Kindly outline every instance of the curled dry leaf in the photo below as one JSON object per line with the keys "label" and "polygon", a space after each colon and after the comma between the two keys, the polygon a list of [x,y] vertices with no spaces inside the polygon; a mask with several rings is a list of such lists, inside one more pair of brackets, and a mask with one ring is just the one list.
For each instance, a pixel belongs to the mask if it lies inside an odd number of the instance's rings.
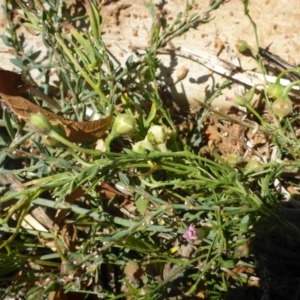
{"label": "curled dry leaf", "polygon": [[30,118],[32,114],[37,114],[39,113],[43,115],[51,122],[59,121],[63,126],[65,130],[67,139],[72,142],[83,142],[99,138],[103,135],[110,125],[112,120],[112,116],[107,117],[99,120],[91,121],[76,122],[62,117],[52,112],[38,106],[34,104],[22,97],[18,96],[10,96],[0,93],[0,95],[6,103],[15,114],[22,119],[26,121]]}
{"label": "curled dry leaf", "polygon": [[43,115],[51,122],[55,122],[59,121],[63,126],[65,130],[67,139],[72,142],[83,142],[100,138],[108,128],[110,126],[112,119],[112,115],[99,120],[91,121],[76,122],[62,117],[50,111],[36,105],[24,98],[18,95],[28,89],[30,85],[26,85],[22,79],[21,75],[16,73],[4,70],[0,70],[0,96],[10,108],[18,117],[27,121],[33,114],[37,114],[39,113]]}
{"label": "curled dry leaf", "polygon": [[110,126],[112,120],[112,116],[108,116],[108,117],[93,121],[76,122],[68,120],[67,124],[66,124],[62,122],[66,130],[66,134],[68,139],[73,142],[82,142],[100,138]]}

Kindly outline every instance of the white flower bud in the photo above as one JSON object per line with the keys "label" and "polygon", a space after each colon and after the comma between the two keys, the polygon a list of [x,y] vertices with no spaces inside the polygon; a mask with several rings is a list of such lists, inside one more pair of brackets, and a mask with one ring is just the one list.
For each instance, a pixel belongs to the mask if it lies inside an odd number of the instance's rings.
{"label": "white flower bud", "polygon": [[149,142],[154,145],[160,144],[164,143],[167,139],[167,134],[165,128],[162,126],[156,125],[152,125],[149,130],[146,137]]}
{"label": "white flower bud", "polygon": [[115,134],[119,136],[122,135],[128,135],[132,134],[135,130],[136,128],[136,124],[135,119],[133,116],[126,114],[120,114],[115,118],[114,123],[112,129],[112,130]]}

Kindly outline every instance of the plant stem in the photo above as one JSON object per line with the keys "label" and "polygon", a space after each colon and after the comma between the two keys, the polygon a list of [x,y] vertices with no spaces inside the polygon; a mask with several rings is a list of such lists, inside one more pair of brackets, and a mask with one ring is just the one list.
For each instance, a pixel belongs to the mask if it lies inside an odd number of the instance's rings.
{"label": "plant stem", "polygon": [[104,153],[100,152],[102,151],[96,150],[86,149],[78,146],[67,140],[56,132],[57,131],[51,130],[49,133],[49,137],[51,137],[55,139],[66,146],[67,146],[72,149],[83,152],[84,153],[96,156],[99,156]]}

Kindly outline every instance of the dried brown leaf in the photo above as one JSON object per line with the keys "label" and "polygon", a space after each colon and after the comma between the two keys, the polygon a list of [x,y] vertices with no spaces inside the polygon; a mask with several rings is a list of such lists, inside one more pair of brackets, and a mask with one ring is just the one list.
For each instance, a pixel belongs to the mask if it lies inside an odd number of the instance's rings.
{"label": "dried brown leaf", "polygon": [[30,84],[26,84],[23,80],[22,75],[16,73],[11,71],[4,70],[0,70],[0,93],[1,93],[12,96],[16,96],[28,90],[33,94],[46,102],[51,106],[59,110],[61,110],[61,108],[60,104],[45,94],[37,88]]}
{"label": "dried brown leaf", "polygon": [[31,86],[25,83],[22,78],[22,75],[19,74],[11,71],[4,70],[0,70],[0,93],[1,93],[14,96],[14,95],[18,95],[26,90]]}
{"label": "dried brown leaf", "polygon": [[82,142],[100,138],[108,128],[110,125],[112,120],[112,116],[107,117],[99,120],[94,121],[90,121],[76,122],[62,117],[52,112],[38,106],[32,103],[23,97],[7,95],[0,92],[0,95],[13,112],[20,118],[26,121],[34,114],[38,114],[39,113],[43,115],[51,122],[59,121],[64,127],[68,140],[72,142]]}
{"label": "dried brown leaf", "polygon": [[20,118],[25,120],[26,121],[30,118],[32,114],[37,114],[39,113],[43,115],[50,121],[54,121],[58,120],[61,121],[65,118],[59,116],[52,112],[38,106],[32,103],[28,100],[20,96],[16,96],[8,95],[4,93],[0,92],[0,95],[5,102],[7,106],[9,106],[12,111]]}
{"label": "dried brown leaf", "polygon": [[100,138],[110,126],[112,120],[112,116],[108,116],[108,117],[93,121],[74,122],[74,121],[64,119],[64,122],[62,122],[66,130],[66,134],[68,139],[73,142],[82,142]]}

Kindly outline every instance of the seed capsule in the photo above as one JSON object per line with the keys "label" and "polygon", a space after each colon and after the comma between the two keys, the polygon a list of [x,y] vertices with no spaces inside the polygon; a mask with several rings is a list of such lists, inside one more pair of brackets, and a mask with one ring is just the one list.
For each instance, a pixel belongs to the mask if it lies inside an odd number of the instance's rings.
{"label": "seed capsule", "polygon": [[273,112],[278,116],[280,120],[292,112],[293,106],[292,108],[292,103],[288,96],[283,97],[279,98],[273,102],[272,107]]}

